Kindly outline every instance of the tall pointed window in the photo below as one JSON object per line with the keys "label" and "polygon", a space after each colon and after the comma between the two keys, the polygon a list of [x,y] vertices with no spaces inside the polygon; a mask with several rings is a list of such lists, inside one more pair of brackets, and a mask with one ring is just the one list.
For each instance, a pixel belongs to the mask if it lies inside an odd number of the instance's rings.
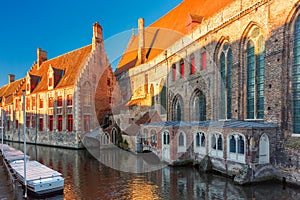
{"label": "tall pointed window", "polygon": [[191,108],[190,113],[192,113],[191,118],[192,116],[192,121],[205,121],[206,119],[206,104],[205,95],[200,91],[196,91],[194,95],[192,100],[192,104]]}
{"label": "tall pointed window", "polygon": [[298,15],[298,17],[295,24],[294,31],[294,57],[293,55],[294,60],[293,64],[292,73],[293,78],[292,79],[292,87],[293,107],[293,133],[295,133],[300,134],[300,18]]}
{"label": "tall pointed window", "polygon": [[177,121],[181,121],[181,106],[179,100],[176,105],[176,117]]}
{"label": "tall pointed window", "polygon": [[221,99],[220,106],[221,106],[220,113],[220,118],[223,119],[231,119],[232,113],[232,51],[229,47],[229,43],[225,43],[223,46],[220,56],[220,70],[221,82],[220,80],[221,85],[220,90],[221,96],[220,101]]}
{"label": "tall pointed window", "polygon": [[173,109],[172,115],[173,113],[172,119],[175,121],[182,121],[183,119],[183,107],[182,100],[180,96],[178,96],[173,100],[172,107],[172,111]]}
{"label": "tall pointed window", "polygon": [[166,102],[166,94],[167,96],[166,88],[164,84],[164,80],[163,78],[160,84],[160,114],[166,114],[167,105]]}
{"label": "tall pointed window", "polygon": [[263,37],[261,34],[260,29],[256,28],[252,31],[250,39],[247,44],[247,119],[264,119],[264,68],[265,46],[265,42]]}

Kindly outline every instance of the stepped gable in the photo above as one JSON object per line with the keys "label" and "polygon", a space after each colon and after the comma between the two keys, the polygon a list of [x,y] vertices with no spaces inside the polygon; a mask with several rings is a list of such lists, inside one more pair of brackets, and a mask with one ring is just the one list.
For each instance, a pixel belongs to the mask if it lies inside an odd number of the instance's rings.
{"label": "stepped gable", "polygon": [[[187,34],[187,27],[189,20],[196,21],[200,23],[205,20],[212,16],[234,0],[222,0],[214,1],[213,3],[209,0],[185,0],[183,2],[145,29],[145,44],[146,62],[151,60],[157,56],[179,39],[184,35]],[[126,71],[138,65],[137,59],[138,55],[138,35],[133,35],[129,42],[127,47],[116,69],[115,74],[117,75]]]}

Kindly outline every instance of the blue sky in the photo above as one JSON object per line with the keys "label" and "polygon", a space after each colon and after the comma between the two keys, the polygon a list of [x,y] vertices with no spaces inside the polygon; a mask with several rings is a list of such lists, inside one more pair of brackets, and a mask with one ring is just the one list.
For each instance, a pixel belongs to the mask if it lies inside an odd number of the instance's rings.
{"label": "blue sky", "polygon": [[6,85],[8,80],[7,74],[11,73],[16,75],[16,80],[25,76],[27,71],[36,60],[36,49],[39,47],[48,52],[48,59],[52,58],[87,45],[91,43],[92,31],[92,24],[97,21],[102,25],[105,42],[105,46],[110,57],[113,63],[127,43],[127,39],[130,37],[132,28],[137,28],[137,19],[141,17],[145,18],[145,25],[148,26],[170,10],[178,5],[182,0],[132,0],[128,1],[120,0],[50,0],[46,1],[30,0],[11,0],[7,1],[2,1],[0,5],[0,86]]}

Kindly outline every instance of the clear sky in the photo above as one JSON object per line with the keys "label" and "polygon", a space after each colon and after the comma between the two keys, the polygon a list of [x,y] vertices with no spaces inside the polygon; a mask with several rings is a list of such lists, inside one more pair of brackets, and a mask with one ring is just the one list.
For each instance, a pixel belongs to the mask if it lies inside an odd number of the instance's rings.
{"label": "clear sky", "polygon": [[[36,49],[39,47],[48,52],[48,59],[50,59],[81,47],[91,44],[92,32],[92,24],[97,21],[102,25],[105,42],[105,46],[112,63],[116,62],[115,60],[126,45],[133,28],[137,28],[137,20],[141,17],[145,18],[145,25],[148,26],[170,10],[178,5],[183,0],[132,0],[128,1],[120,0],[47,0],[43,1],[37,0],[9,0],[0,2],[0,87],[8,83],[7,74],[11,73],[16,75],[16,80],[24,77],[36,59]],[[120,49],[116,54],[115,49]]]}

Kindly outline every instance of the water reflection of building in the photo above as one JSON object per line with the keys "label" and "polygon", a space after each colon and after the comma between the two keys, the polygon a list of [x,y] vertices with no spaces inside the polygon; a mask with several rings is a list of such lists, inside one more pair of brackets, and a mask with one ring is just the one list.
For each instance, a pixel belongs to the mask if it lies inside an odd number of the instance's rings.
{"label": "water reflection of building", "polygon": [[[142,196],[146,199],[152,197],[159,197],[155,199],[255,199],[266,199],[266,193],[269,199],[292,199],[290,198],[299,199],[300,195],[299,191],[295,188],[287,188],[283,190],[281,185],[275,183],[240,187],[234,184],[230,179],[210,174],[201,174],[197,169],[183,167],[181,168],[166,167],[159,170],[137,174],[120,171],[107,167],[99,162],[84,150],[74,150],[40,146],[27,145],[27,152],[30,157],[62,173],[65,181],[64,199],[129,199],[138,198]],[[13,143],[12,146],[19,149],[23,149],[22,144]]]}
{"label": "water reflection of building", "polygon": [[[120,124],[121,129],[125,130],[147,113],[154,110],[158,113],[163,122],[142,125],[142,130],[131,133],[143,148],[132,147],[132,150],[154,149],[163,160],[172,163],[186,159],[200,160],[206,155],[210,156],[215,167],[219,170],[228,174],[239,174],[240,170],[253,177],[274,174],[274,167],[276,160],[281,158],[275,156],[275,151],[281,148],[285,136],[296,136],[300,133],[299,88],[299,72],[298,46],[300,34],[298,1],[287,2],[262,0],[250,1],[238,1],[230,0],[213,3],[206,1],[186,0],[145,29],[143,19],[139,19],[138,26],[138,33],[132,37],[115,73],[120,86],[120,93],[123,105],[127,105],[125,110],[114,117]],[[248,174],[254,167],[256,172],[261,174]],[[267,167],[263,169],[258,167]]]}
{"label": "water reflection of building", "polygon": [[[102,28],[97,21],[93,26],[93,33],[92,44],[86,46],[48,60],[47,52],[39,48],[37,51],[37,60],[27,73],[26,77],[16,81],[14,79],[14,75],[9,75],[9,83],[0,89],[0,105],[5,111],[5,139],[16,141],[23,141],[23,126],[26,125],[27,131],[27,141],[32,143],[81,148],[82,146],[80,139],[82,135],[94,129],[99,126],[97,117],[103,115],[103,113],[95,113],[95,94],[101,94],[103,88],[106,92],[112,87],[113,79],[113,74],[105,52],[102,34]],[[26,118],[24,121],[23,112],[23,105],[22,91],[26,91]],[[101,97],[101,101],[109,101],[109,93]],[[102,88],[96,88],[100,79]],[[106,105],[110,106],[109,102]]]}

